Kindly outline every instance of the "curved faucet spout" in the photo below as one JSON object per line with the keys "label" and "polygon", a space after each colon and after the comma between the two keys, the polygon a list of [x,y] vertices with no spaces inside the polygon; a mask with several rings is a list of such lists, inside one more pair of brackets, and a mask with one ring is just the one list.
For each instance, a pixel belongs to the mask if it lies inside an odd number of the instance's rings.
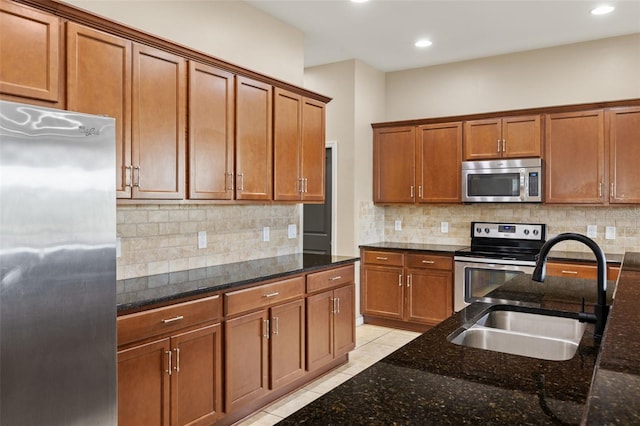
{"label": "curved faucet spout", "polygon": [[581,234],[573,233],[562,233],[547,241],[542,247],[538,256],[535,268],[532,274],[532,280],[539,282],[544,282],[546,275],[546,269],[547,257],[552,247],[561,241],[572,240],[581,242],[590,248],[596,257],[597,267],[597,285],[598,289],[597,296],[597,303],[594,308],[596,321],[594,336],[600,338],[604,332],[604,329],[609,311],[609,307],[606,303],[606,259],[603,251],[593,240]]}

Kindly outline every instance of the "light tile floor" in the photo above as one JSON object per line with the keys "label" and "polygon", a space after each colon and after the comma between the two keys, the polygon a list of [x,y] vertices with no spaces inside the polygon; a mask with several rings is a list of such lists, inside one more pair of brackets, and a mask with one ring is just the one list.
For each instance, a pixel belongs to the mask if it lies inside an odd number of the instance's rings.
{"label": "light tile floor", "polygon": [[274,402],[252,416],[236,424],[236,426],[268,426],[273,425],[342,383],[405,344],[417,337],[421,333],[394,329],[364,324],[356,328],[356,347],[349,355],[348,363],[306,385],[297,391]]}

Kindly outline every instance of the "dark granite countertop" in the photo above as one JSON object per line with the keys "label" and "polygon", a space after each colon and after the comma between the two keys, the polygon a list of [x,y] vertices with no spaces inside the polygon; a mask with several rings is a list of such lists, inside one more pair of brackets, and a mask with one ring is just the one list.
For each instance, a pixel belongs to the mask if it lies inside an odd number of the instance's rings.
{"label": "dark granite countertop", "polygon": [[[492,305],[484,303],[474,303],[279,423],[283,425],[315,424],[330,425],[405,425],[488,424],[496,425],[593,424],[640,424],[640,329],[637,325],[640,317],[634,301],[640,300],[640,253],[627,253],[616,289],[609,281],[608,298],[615,298],[602,343],[593,338],[593,326],[588,324],[575,356],[567,361],[550,361],[460,346],[448,342],[447,337],[461,327],[475,322]],[[491,297],[514,296],[526,305],[547,309],[574,312],[582,297],[579,290],[585,288],[587,303],[593,297],[588,288],[596,286],[595,281],[550,277],[542,284],[529,282],[528,278],[519,277],[498,289]]]}
{"label": "dark granite countertop", "polygon": [[[429,244],[415,243],[387,242],[376,242],[378,243],[365,244],[358,246],[361,248],[393,251],[391,250],[419,251],[423,251],[447,254],[453,254],[455,251],[467,248],[469,246],[459,245]],[[548,257],[551,260],[558,260],[584,262],[595,262],[595,256],[590,252],[579,252],[552,250]],[[606,254],[606,259],[608,264],[621,264],[623,258],[623,254]]]}
{"label": "dark granite countertop", "polygon": [[355,257],[308,254],[300,253],[227,264],[189,270],[121,280],[117,281],[117,309],[119,314],[134,311],[184,298],[216,292],[259,282],[341,265],[355,262],[360,259]]}
{"label": "dark granite countertop", "polygon": [[395,250],[418,251],[439,252],[445,254],[453,254],[455,250],[460,250],[468,246],[433,244],[408,243],[392,242],[379,242],[377,243],[365,244],[358,246],[361,248],[383,250]]}

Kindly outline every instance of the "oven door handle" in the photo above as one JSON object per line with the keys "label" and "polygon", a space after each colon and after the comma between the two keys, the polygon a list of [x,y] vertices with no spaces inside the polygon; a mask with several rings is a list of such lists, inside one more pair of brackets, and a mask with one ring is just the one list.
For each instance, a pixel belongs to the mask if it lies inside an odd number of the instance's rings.
{"label": "oven door handle", "polygon": [[470,266],[487,267],[493,265],[501,265],[523,267],[535,267],[535,262],[523,261],[516,261],[508,259],[479,258],[476,257],[455,256],[453,261],[458,262],[465,263],[465,266]]}

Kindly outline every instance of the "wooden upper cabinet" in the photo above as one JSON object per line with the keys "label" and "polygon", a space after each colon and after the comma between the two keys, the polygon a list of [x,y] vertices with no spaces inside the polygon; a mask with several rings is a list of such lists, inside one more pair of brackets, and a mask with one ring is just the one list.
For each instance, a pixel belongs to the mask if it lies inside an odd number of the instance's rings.
{"label": "wooden upper cabinet", "polygon": [[468,121],[464,125],[464,160],[485,160],[507,158],[540,157],[542,140],[541,115],[532,115]]}
{"label": "wooden upper cabinet", "polygon": [[416,128],[412,126],[390,128],[380,128],[374,129],[373,152],[373,171],[374,175],[373,192],[374,203],[414,203],[416,194],[415,185],[415,160]]}
{"label": "wooden upper cabinet", "polygon": [[442,202],[453,203],[461,201],[461,166],[462,144],[462,122],[426,125],[417,127],[416,179],[418,186],[418,202]]}
{"label": "wooden upper cabinet", "polygon": [[270,200],[272,196],[272,100],[273,93],[272,86],[244,77],[236,77],[236,177],[235,181],[236,199],[241,200]]}
{"label": "wooden upper cabinet", "polygon": [[607,111],[609,126],[609,203],[640,203],[640,107],[618,108]]}
{"label": "wooden upper cabinet", "polygon": [[59,89],[61,72],[60,61],[61,46],[60,29],[60,20],[55,16],[28,7],[4,0],[0,0],[0,93],[11,96],[5,98],[17,101],[13,96],[51,102],[48,106],[55,106],[59,98]]}
{"label": "wooden upper cabinet", "polygon": [[116,161],[115,168],[117,198],[131,198],[131,115],[132,47],[129,41],[70,22],[66,25],[67,70],[67,109],[85,113],[103,115],[116,118]]}
{"label": "wooden upper cabinet", "polygon": [[301,176],[300,164],[302,131],[301,125],[302,121],[302,96],[277,88],[274,92],[274,200],[300,200],[303,188],[303,183]]}
{"label": "wooden upper cabinet", "polygon": [[304,182],[304,189],[302,193],[302,198],[304,201],[317,202],[324,202],[325,196],[325,103],[311,99],[303,97],[302,108],[302,128],[301,151],[301,171]]}
{"label": "wooden upper cabinet", "polygon": [[201,63],[190,61],[189,66],[189,170],[188,195],[190,199],[233,199],[234,171],[234,111],[235,99],[233,74]]}
{"label": "wooden upper cabinet", "polygon": [[133,77],[132,120],[133,134],[132,140],[133,198],[160,199],[183,199],[185,194],[185,150],[186,128],[186,61],[180,57],[151,47],[133,44]]}
{"label": "wooden upper cabinet", "polygon": [[276,88],[274,94],[274,200],[289,201],[324,201],[325,163],[324,147],[325,121],[325,103],[306,98],[288,91]]}
{"label": "wooden upper cabinet", "polygon": [[591,204],[603,204],[606,189],[604,179],[605,138],[604,125],[604,110],[599,110],[570,113],[551,114],[546,116],[546,139],[545,143],[546,179],[546,203]]}

